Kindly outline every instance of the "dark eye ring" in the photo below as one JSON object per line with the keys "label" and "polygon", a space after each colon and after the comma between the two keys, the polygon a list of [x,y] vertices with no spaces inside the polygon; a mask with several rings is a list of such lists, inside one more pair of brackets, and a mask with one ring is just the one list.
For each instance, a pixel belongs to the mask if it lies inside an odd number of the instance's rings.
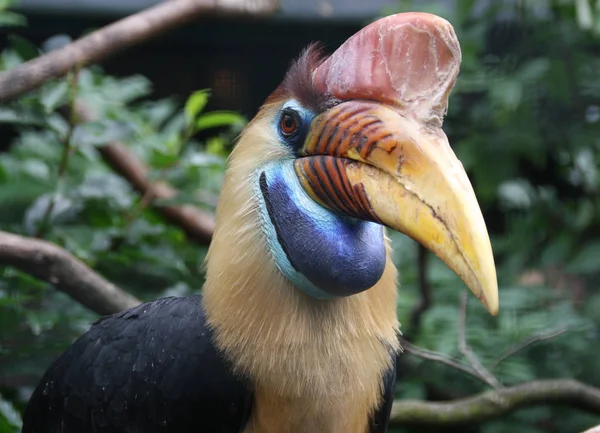
{"label": "dark eye ring", "polygon": [[283,136],[290,137],[294,135],[298,130],[300,126],[300,119],[298,114],[293,110],[288,109],[284,110],[280,118],[279,124],[279,128]]}

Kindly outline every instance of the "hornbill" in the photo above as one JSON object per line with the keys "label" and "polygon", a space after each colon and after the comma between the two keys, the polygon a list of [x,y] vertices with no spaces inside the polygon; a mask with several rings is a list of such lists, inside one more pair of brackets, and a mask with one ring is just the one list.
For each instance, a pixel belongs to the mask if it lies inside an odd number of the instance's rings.
{"label": "hornbill", "polygon": [[31,397],[24,418],[24,433],[140,432],[275,433],[381,433],[387,430],[395,385],[395,356],[399,348],[398,338],[396,270],[391,259],[391,249],[384,226],[402,232],[424,245],[456,272],[493,315],[498,309],[497,283],[492,251],[484,220],[469,179],[442,131],[442,120],[462,56],[452,25],[437,16],[410,12],[382,18],[359,31],[327,58],[312,44],[291,66],[282,82],[243,131],[230,158],[216,214],[216,227],[206,262],[206,281],[201,296],[159,299],[99,320],[51,365]]}

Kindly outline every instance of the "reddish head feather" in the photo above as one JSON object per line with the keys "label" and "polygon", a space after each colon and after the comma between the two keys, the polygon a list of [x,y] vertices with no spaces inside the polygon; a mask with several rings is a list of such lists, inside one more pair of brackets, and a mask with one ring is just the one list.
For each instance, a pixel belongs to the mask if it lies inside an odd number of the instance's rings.
{"label": "reddish head feather", "polygon": [[300,55],[292,64],[279,88],[269,96],[266,103],[274,103],[286,99],[295,99],[308,109],[318,113],[330,107],[336,103],[335,99],[315,87],[313,76],[315,70],[328,58],[323,52],[322,46],[318,43],[313,43],[304,49]]}

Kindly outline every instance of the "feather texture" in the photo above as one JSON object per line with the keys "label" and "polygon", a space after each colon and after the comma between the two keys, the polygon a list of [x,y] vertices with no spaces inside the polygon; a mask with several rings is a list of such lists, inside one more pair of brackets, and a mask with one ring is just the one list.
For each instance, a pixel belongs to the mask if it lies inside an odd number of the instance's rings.
{"label": "feather texture", "polygon": [[207,258],[207,279],[204,290],[204,304],[219,347],[233,364],[235,372],[250,377],[255,391],[253,412],[246,432],[327,433],[367,433],[369,419],[381,403],[384,377],[393,364],[389,352],[397,350],[396,283],[397,272],[390,258],[391,250],[386,239],[387,259],[383,275],[375,287],[354,296],[321,302],[300,292],[281,274],[269,252],[255,188],[257,174],[271,161],[290,158],[289,152],[277,140],[271,121],[276,116],[279,105],[275,102],[265,106],[244,132],[231,156],[217,212],[217,226]]}
{"label": "feather texture", "polygon": [[206,262],[207,278],[202,297],[161,299],[100,320],[53,364],[32,396],[24,420],[23,433],[64,433],[87,432],[110,433],[236,433],[386,433],[395,382],[395,354],[398,350],[396,306],[396,270],[392,262],[389,240],[385,238],[386,256],[381,279],[368,290],[349,297],[317,300],[297,289],[279,270],[268,246],[264,212],[260,211],[258,178],[269,162],[294,159],[292,151],[278,140],[274,125],[283,101],[294,99],[315,113],[336,103],[335,99],[314,91],[311,72],[324,58],[314,46],[301,55],[284,80],[243,133],[230,159],[216,215],[217,224]]}
{"label": "feather texture", "polygon": [[239,433],[246,423],[251,405],[252,394],[247,382],[231,374],[231,369],[213,345],[211,333],[206,324],[199,296],[183,298],[167,298],[144,304],[124,312],[101,319],[58,358],[44,376],[31,398],[24,417],[23,433],[79,433],[86,432],[109,433]]}
{"label": "feather texture", "polygon": [[291,65],[282,83],[266,100],[265,105],[276,104],[284,100],[290,99],[294,99],[301,103],[303,107],[311,111],[316,114],[325,110],[340,102],[338,99],[329,94],[324,93],[315,87],[313,79],[313,73],[327,58],[323,51],[322,47],[317,43],[313,43],[307,47]]}

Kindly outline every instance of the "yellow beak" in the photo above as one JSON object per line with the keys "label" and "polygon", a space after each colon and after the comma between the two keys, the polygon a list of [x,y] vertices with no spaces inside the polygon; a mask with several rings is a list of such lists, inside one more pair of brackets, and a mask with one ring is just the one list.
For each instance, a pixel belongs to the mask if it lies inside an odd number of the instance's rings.
{"label": "yellow beak", "polygon": [[407,235],[420,243],[434,253],[458,275],[494,316],[498,310],[498,295],[496,274],[492,249],[484,220],[472,187],[462,165],[453,152],[441,128],[428,126],[392,106],[376,102],[352,100],[339,104],[316,117],[301,153],[305,156],[294,161],[296,172],[305,190],[316,200],[330,209],[355,218],[377,222]]}

